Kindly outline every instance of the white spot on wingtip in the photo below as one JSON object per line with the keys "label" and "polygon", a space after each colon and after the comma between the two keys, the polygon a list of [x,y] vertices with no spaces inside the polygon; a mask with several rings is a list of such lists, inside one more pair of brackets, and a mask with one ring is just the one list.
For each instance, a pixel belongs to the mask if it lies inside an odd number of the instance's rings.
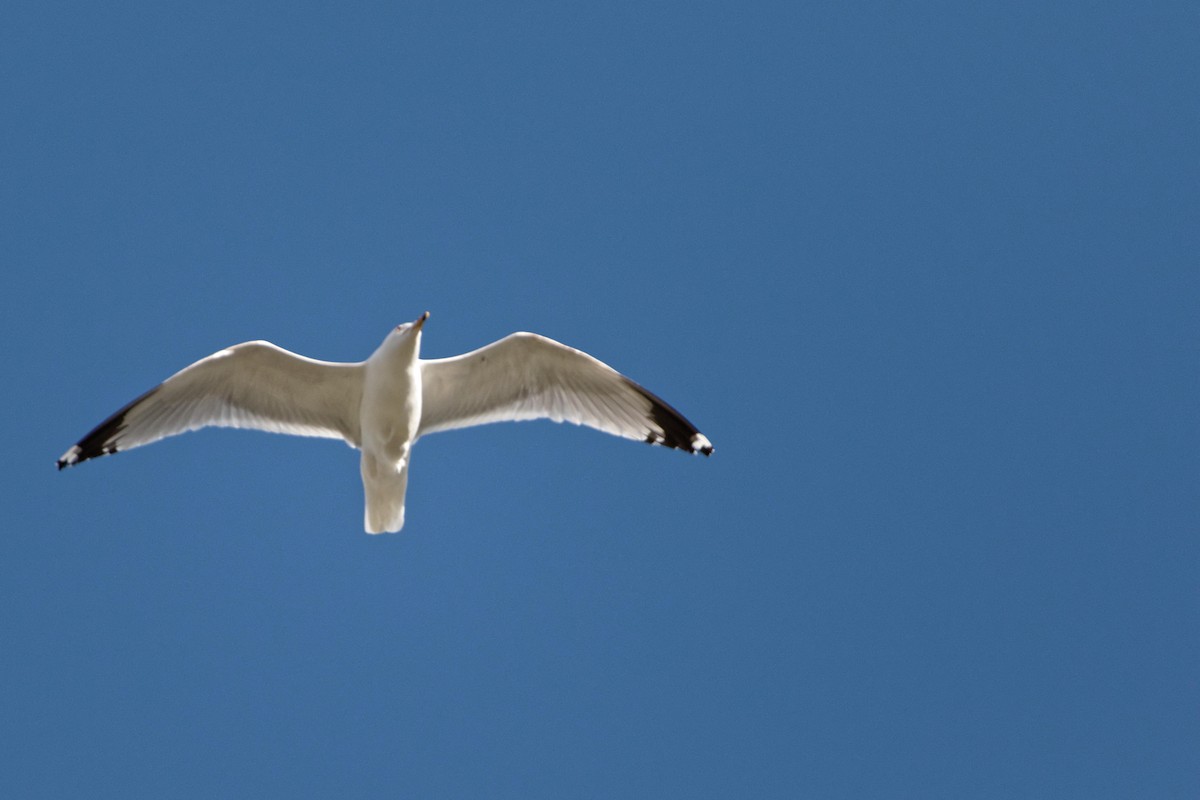
{"label": "white spot on wingtip", "polygon": [[78,462],[81,449],[78,445],[74,445],[59,458],[57,462],[60,468],[73,465]]}
{"label": "white spot on wingtip", "polygon": [[691,444],[692,452],[700,452],[707,455],[713,453],[713,446],[703,434],[697,433],[692,437]]}

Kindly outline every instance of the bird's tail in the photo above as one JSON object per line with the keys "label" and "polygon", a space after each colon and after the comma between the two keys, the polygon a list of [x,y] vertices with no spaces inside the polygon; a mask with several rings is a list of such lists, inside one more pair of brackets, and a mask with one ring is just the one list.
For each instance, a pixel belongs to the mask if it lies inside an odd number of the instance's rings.
{"label": "bird's tail", "polygon": [[361,458],[361,468],[365,497],[365,531],[371,534],[399,532],[404,525],[405,499],[407,482],[408,462],[407,457],[398,463],[392,463],[364,451]]}

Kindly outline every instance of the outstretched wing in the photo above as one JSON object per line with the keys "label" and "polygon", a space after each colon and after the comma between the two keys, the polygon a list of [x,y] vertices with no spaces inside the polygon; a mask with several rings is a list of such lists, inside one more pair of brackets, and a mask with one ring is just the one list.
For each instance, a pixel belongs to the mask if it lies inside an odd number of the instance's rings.
{"label": "outstretched wing", "polygon": [[360,440],[358,411],[362,393],[362,365],[324,362],[297,355],[262,340],[229,347],[190,365],[113,414],[71,448],[57,462],[59,470],[92,458],[138,447],[174,435],[208,426],[258,429],[278,433],[343,439],[357,447]]}
{"label": "outstretched wing", "polygon": [[419,435],[494,422],[545,418],[588,426],[618,436],[710,455],[714,449],[707,438],[665,401],[586,353],[537,334],[515,333],[473,352],[451,358],[421,361],[423,404]]}

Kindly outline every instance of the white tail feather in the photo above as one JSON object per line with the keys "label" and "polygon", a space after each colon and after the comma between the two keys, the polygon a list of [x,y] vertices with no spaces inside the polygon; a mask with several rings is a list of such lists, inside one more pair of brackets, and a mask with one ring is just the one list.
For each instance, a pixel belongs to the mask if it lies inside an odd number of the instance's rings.
{"label": "white tail feather", "polygon": [[371,534],[400,532],[404,524],[405,500],[407,482],[408,460],[404,459],[397,464],[390,463],[364,451],[361,460],[361,468],[365,497],[365,531]]}

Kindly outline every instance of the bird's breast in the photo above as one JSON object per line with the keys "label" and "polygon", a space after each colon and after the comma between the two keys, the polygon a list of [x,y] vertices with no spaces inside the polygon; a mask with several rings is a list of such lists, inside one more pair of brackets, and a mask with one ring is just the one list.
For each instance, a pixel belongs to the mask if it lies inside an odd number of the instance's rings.
{"label": "bird's breast", "polygon": [[395,460],[406,457],[408,449],[418,430],[421,413],[422,389],[419,369],[385,370],[373,370],[369,368],[365,377],[361,416],[363,448]]}

